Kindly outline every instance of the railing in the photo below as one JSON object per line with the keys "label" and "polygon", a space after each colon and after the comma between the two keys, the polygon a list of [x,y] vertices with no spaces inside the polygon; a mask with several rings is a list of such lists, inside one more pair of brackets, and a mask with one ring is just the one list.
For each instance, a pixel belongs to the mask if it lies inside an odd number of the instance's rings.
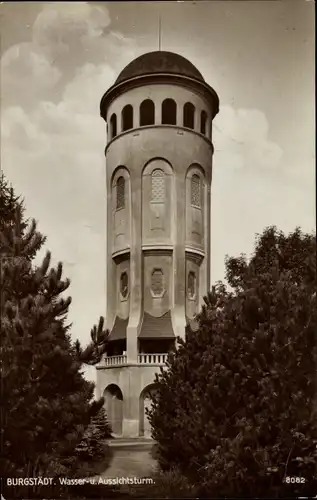
{"label": "railing", "polygon": [[141,364],[154,364],[163,365],[166,363],[168,355],[166,354],[139,354],[138,357],[138,363]]}
{"label": "railing", "polygon": [[[147,365],[164,365],[167,360],[168,354],[138,354],[138,364]],[[112,366],[118,366],[127,364],[127,355],[118,355],[114,356],[104,357],[105,366],[109,367]]]}
{"label": "railing", "polygon": [[119,355],[115,356],[105,357],[105,365],[108,366],[115,366],[122,365],[127,363],[127,356],[125,355]]}

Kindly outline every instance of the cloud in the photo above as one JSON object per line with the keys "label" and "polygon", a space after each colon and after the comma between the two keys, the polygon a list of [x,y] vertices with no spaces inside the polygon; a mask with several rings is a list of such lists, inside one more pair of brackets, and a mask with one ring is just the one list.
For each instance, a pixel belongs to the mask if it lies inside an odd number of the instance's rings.
{"label": "cloud", "polygon": [[90,61],[91,65],[102,63],[114,66],[121,65],[133,58],[135,49],[133,40],[127,38],[122,35],[111,30],[111,21],[108,10],[105,6],[97,6],[85,2],[69,3],[65,2],[46,7],[38,16],[33,27],[33,45],[41,47],[47,58],[58,68],[62,68],[63,74],[67,75],[72,72],[73,68],[78,68]]}
{"label": "cloud", "polygon": [[269,125],[264,113],[256,109],[235,109],[229,106],[223,106],[214,121],[213,127],[214,131],[214,142],[216,146],[217,158],[218,165],[227,166],[232,166],[234,164],[237,168],[256,169],[258,170],[276,168],[280,165],[283,154],[282,150],[276,143],[269,141]]}
{"label": "cloud", "polygon": [[[113,69],[120,69],[136,55],[136,47],[133,41],[119,33],[110,30],[111,21],[106,7],[93,5],[86,2],[68,3],[59,3],[45,5],[37,17],[32,28],[32,41],[20,43],[9,48],[1,59],[1,90],[3,101],[6,105],[21,103],[25,108],[29,109],[40,101],[47,99],[58,102],[62,99],[62,95],[65,85],[77,77],[78,71],[83,66],[92,70],[91,78],[94,76],[94,66],[104,65],[109,67],[109,77],[113,78]],[[109,78],[104,81],[104,89],[107,88]]]}
{"label": "cloud", "polygon": [[269,125],[264,113],[254,109],[235,109],[229,106],[223,106],[213,123],[215,152],[213,166],[211,226],[212,236],[211,256],[212,281],[223,279],[225,270],[224,259],[225,254],[235,256],[243,252],[250,255],[253,250],[255,233],[261,233],[266,226],[275,225],[284,231],[289,232],[300,226],[306,231],[312,231],[314,227],[314,192],[312,188],[313,166],[312,162],[305,162],[293,169],[283,163],[284,152],[278,145],[269,139]]}
{"label": "cloud", "polygon": [[[51,182],[57,183],[56,189],[65,192],[72,187],[82,188],[93,199],[92,189],[101,185],[98,178],[104,168],[103,146],[106,142],[105,125],[99,115],[99,101],[104,92],[114,82],[117,64],[121,67],[136,54],[136,46],[122,35],[106,31],[111,24],[107,8],[84,3],[59,3],[45,6],[34,22],[32,42],[18,44],[10,48],[1,59],[3,112],[2,117],[2,152],[3,166],[8,175],[26,196],[29,209],[38,209],[42,220],[50,206],[40,206],[46,196],[40,194],[34,199],[35,185],[42,183],[41,191],[51,191]],[[51,217],[56,217],[63,208],[63,199],[58,205]],[[91,47],[95,49],[92,58],[84,52]],[[120,61],[112,55],[122,52]],[[73,215],[78,208],[72,207],[71,211]],[[88,212],[85,217],[92,219]],[[65,210],[68,203],[65,199]]]}
{"label": "cloud", "polygon": [[53,6],[45,6],[34,23],[32,41],[21,43],[10,48],[1,59],[2,85],[1,89],[3,108],[1,118],[1,156],[3,170],[15,187],[16,191],[22,193],[26,203],[27,215],[39,219],[39,229],[49,237],[46,247],[38,256],[39,261],[48,247],[52,252],[52,264],[60,260],[64,262],[64,275],[71,278],[69,293],[74,297],[68,320],[73,323],[72,335],[85,343],[89,340],[90,328],[105,311],[106,302],[105,295],[105,178],[104,146],[106,142],[106,127],[99,115],[99,101],[106,89],[112,84],[118,71],[136,55],[137,48],[133,42],[122,35],[108,30],[110,19],[108,11],[105,7],[97,7],[86,3],[66,4],[58,3]]}
{"label": "cloud", "polygon": [[43,45],[50,51],[55,48],[62,47],[64,51],[69,51],[70,47],[76,48],[78,40],[88,40],[88,44],[93,39],[99,38],[104,32],[104,31],[111,23],[108,10],[102,7],[82,2],[72,3],[66,2],[61,5],[47,6],[38,16],[33,27],[33,41],[38,45]]}
{"label": "cloud", "polygon": [[26,104],[33,103],[42,98],[54,89],[61,77],[61,71],[57,68],[51,65],[41,47],[26,42],[10,47],[1,59],[1,92],[4,105],[14,104],[22,99],[27,100]]}

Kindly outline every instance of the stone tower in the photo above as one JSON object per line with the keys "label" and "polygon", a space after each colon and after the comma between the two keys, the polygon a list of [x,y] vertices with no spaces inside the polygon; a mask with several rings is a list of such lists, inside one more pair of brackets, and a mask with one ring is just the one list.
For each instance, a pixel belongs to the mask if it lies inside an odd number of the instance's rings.
{"label": "stone tower", "polygon": [[165,362],[169,350],[174,345],[176,336],[184,337],[186,322],[194,318],[210,285],[210,213],[213,146],[212,141],[212,121],[219,109],[218,95],[206,82],[195,66],[182,56],[170,52],[158,51],[141,55],[122,70],[115,83],[103,96],[100,107],[101,115],[107,124],[107,144],[105,149],[107,181],[107,325],[110,331],[108,354],[97,368],[97,388],[100,396],[104,395],[109,419],[115,435],[135,437],[149,434],[149,426],[145,414],[145,410],[151,390],[155,390],[154,375]]}

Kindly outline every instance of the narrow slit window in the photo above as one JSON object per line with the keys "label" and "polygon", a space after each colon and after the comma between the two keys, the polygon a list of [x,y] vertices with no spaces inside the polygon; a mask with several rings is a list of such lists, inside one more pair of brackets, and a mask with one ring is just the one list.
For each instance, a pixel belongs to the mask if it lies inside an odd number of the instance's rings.
{"label": "narrow slit window", "polygon": [[201,208],[201,182],[200,177],[196,174],[194,174],[191,179],[191,205],[198,208]]}
{"label": "narrow slit window", "polygon": [[117,181],[116,192],[116,210],[121,209],[125,207],[125,180],[123,176],[119,177]]}

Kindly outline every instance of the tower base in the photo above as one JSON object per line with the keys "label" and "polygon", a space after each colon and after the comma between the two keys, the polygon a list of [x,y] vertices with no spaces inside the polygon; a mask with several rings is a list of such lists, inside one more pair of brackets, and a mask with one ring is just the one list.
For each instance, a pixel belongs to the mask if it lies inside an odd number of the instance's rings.
{"label": "tower base", "polygon": [[134,438],[141,437],[151,438],[151,427],[146,412],[146,408],[151,408],[151,401],[150,396],[155,390],[155,374],[160,372],[160,366],[156,365],[151,366],[126,364],[127,365],[114,367],[100,366],[97,367],[97,395],[105,397],[105,407],[108,420],[111,426],[114,437]]}

